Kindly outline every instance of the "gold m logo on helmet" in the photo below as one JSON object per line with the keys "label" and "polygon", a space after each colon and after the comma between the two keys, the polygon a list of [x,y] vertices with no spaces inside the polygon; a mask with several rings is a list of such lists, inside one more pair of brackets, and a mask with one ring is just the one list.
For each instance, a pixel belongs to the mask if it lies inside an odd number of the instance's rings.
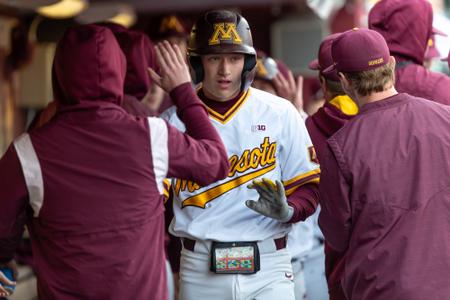
{"label": "gold m logo on helmet", "polygon": [[232,43],[237,44],[241,44],[242,40],[238,33],[236,29],[236,24],[232,23],[217,23],[215,24],[214,25],[214,31],[211,38],[208,40],[208,44],[211,45],[217,45],[221,43],[221,41],[232,41]]}

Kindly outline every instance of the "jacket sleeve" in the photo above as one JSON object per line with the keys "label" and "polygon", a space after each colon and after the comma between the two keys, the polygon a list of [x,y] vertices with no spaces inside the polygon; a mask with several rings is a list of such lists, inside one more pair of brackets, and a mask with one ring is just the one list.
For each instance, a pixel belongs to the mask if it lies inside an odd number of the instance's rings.
{"label": "jacket sleeve", "polygon": [[21,239],[26,219],[26,209],[28,201],[28,194],[21,166],[16,152],[14,146],[10,146],[5,154],[0,161],[0,181],[1,185],[0,192],[0,263],[5,263],[12,259],[15,251]]}
{"label": "jacket sleeve", "polygon": [[229,171],[229,164],[226,151],[222,141],[216,130],[213,126],[209,118],[205,108],[195,93],[190,83],[186,83],[173,90],[170,94],[177,107],[177,113],[180,119],[186,125],[186,133],[182,133],[172,126],[168,124],[168,141],[169,157],[168,178],[174,178],[187,179],[197,183],[200,185],[205,186],[226,177]]}
{"label": "jacket sleeve", "polygon": [[319,188],[321,209],[319,217],[319,225],[324,235],[325,239],[334,250],[338,251],[345,251],[348,247],[351,231],[351,217],[350,194],[350,187],[342,172],[338,163],[329,145],[324,148],[323,159],[321,162],[321,178]]}

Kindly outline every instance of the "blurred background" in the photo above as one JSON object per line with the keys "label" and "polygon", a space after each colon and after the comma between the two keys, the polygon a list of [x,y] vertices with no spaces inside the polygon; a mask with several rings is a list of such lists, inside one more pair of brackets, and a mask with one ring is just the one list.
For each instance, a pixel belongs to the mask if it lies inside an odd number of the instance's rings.
{"label": "blurred background", "polygon": [[[330,33],[339,32],[356,27],[367,27],[367,13],[377,0],[131,0],[125,1],[99,0],[0,0],[0,155],[4,152],[13,139],[23,132],[36,113],[52,101],[51,68],[56,44],[68,26],[97,22],[114,22],[130,28],[145,32],[154,41],[164,38],[160,32],[165,28],[171,28],[184,33],[179,35],[177,39],[186,39],[191,25],[202,12],[212,9],[225,8],[240,12],[249,22],[252,32],[255,47],[269,55],[286,63],[296,75],[301,75],[305,77],[303,93],[305,108],[313,104],[320,87],[316,73],[308,69],[307,64],[316,57],[320,41]],[[434,27],[450,35],[450,0],[430,0],[434,9]],[[435,40],[433,46],[437,52],[430,62],[432,70],[448,72],[447,64],[440,61],[439,57],[446,57],[450,47],[450,37],[438,35]],[[19,287],[12,299],[34,299],[36,295],[34,277],[30,269],[23,268]]]}

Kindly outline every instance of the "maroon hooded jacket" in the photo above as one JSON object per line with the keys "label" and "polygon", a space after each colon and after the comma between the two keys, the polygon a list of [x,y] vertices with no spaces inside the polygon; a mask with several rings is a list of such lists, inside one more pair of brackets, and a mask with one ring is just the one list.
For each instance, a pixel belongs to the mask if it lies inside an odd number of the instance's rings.
{"label": "maroon hooded jacket", "polygon": [[[112,23],[98,23],[97,26],[105,27],[112,31],[116,37],[122,51],[125,55],[126,59],[126,73],[124,87],[124,94],[121,104],[124,110],[134,116],[146,117],[158,115],[158,112],[151,111],[146,105],[141,102],[149,89],[151,84],[147,71],[147,66],[156,69],[156,54],[153,44],[147,36],[140,32],[127,30],[125,27]],[[58,109],[57,105],[54,101],[49,103],[47,107],[36,115],[29,126],[28,131],[41,127],[53,117]]]}
{"label": "maroon hooded jacket", "polygon": [[450,241],[448,229],[450,225],[450,107],[405,94],[399,94],[380,101],[365,104],[358,114],[328,140],[321,162],[322,170],[320,187],[321,205],[319,224],[328,243],[337,251],[346,251],[345,269],[342,282],[344,291],[349,300],[379,300],[394,299],[403,300],[448,299],[450,294]]}
{"label": "maroon hooded jacket", "polygon": [[206,185],[226,177],[229,168],[225,150],[217,133],[211,125],[206,111],[188,82],[179,86],[171,94],[178,107],[178,113],[188,127],[187,134],[182,134],[161,119],[133,117],[120,107],[123,95],[123,84],[125,76],[125,59],[114,36],[108,29],[92,25],[70,28],[57,46],[54,63],[54,96],[60,107],[53,119],[42,127],[16,139],[0,162],[0,263],[11,260],[25,221],[31,234],[35,269],[38,281],[38,292],[40,299],[167,299],[164,246],[163,180],[166,176],[184,178]]}
{"label": "maroon hooded jacket", "polygon": [[381,0],[372,9],[369,14],[369,28],[378,32],[383,35],[389,47],[391,53],[395,58],[397,63],[396,68],[396,82],[395,86],[398,92],[403,92],[415,96],[435,101],[443,104],[450,105],[450,78],[444,74],[433,72],[426,69],[423,65],[429,39],[432,35],[432,29],[433,13],[431,4],[425,0]]}

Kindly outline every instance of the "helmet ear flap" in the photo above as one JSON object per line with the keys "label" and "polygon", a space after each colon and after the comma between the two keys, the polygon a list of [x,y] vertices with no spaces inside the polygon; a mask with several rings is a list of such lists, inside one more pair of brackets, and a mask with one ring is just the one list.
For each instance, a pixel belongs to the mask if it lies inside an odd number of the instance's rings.
{"label": "helmet ear flap", "polygon": [[245,56],[244,65],[241,78],[241,90],[245,90],[250,86],[253,81],[255,76],[257,59],[255,55],[246,54]]}
{"label": "helmet ear flap", "polygon": [[200,56],[189,56],[189,61],[191,68],[191,74],[192,80],[195,85],[198,84],[203,81],[204,75],[204,71]]}

